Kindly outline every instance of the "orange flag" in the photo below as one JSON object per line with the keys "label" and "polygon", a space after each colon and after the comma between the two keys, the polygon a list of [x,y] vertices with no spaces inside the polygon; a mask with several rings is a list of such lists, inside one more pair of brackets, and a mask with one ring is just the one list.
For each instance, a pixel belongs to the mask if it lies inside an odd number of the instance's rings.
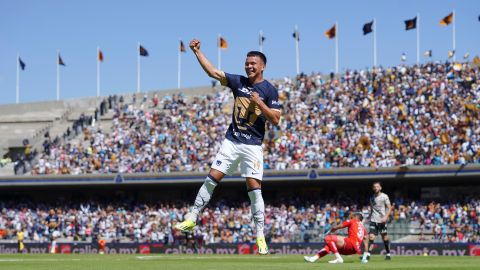
{"label": "orange flag", "polygon": [[335,38],[336,34],[336,25],[334,25],[334,26],[329,29],[329,30],[325,32],[325,34],[328,39],[332,39]]}
{"label": "orange flag", "polygon": [[219,44],[218,44],[221,49],[227,49],[228,47],[227,41],[222,37],[220,37],[219,40]]}
{"label": "orange flag", "polygon": [[104,58],[103,53],[101,50],[98,50],[98,61],[103,62]]}
{"label": "orange flag", "polygon": [[452,11],[450,14],[445,17],[439,22],[441,26],[447,26],[453,22],[453,17],[454,15]]}

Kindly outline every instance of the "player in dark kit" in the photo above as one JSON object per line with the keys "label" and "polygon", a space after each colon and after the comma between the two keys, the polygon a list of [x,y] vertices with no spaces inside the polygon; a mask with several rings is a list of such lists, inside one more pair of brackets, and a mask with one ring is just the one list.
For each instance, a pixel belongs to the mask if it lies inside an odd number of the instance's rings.
{"label": "player in dark kit", "polygon": [[55,214],[55,210],[54,209],[50,209],[49,211],[49,215],[45,218],[45,223],[48,229],[49,238],[51,242],[50,254],[51,253],[56,253],[56,240],[59,236],[59,232],[57,231],[59,220],[58,216]]}
{"label": "player in dark kit", "polygon": [[200,49],[200,41],[195,39],[190,42],[190,46],[201,66],[209,76],[221,82],[222,85],[227,86],[231,89],[235,99],[232,120],[220,149],[211,165],[211,169],[204,183],[198,193],[193,206],[183,222],[177,224],[175,228],[184,231],[193,231],[198,215],[208,203],[213,193],[214,189],[224,176],[235,172],[240,166],[241,175],[246,178],[247,191],[251,202],[252,215],[257,234],[256,242],[259,254],[267,254],[268,250],[263,232],[264,226],[264,203],[261,191],[261,183],[263,176],[263,154],[262,143],[265,133],[266,120],[275,125],[279,124],[281,113],[277,89],[262,77],[266,66],[267,60],[263,53],[256,51],[248,52],[245,62],[245,70],[247,77],[239,75],[229,74],[215,68],[208,60]]}

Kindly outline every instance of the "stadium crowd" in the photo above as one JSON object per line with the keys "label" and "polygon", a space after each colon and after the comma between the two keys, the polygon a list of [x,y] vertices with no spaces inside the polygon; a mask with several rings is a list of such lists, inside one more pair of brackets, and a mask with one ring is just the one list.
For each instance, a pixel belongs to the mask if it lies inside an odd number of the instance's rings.
{"label": "stadium crowd", "polygon": [[[349,167],[385,167],[403,165],[427,165],[480,163],[480,98],[479,69],[467,63],[455,64],[447,63],[429,63],[418,66],[401,66],[371,70],[347,71],[340,77],[311,74],[271,81],[278,89],[283,108],[283,119],[278,127],[269,126],[264,142],[264,165],[266,169],[291,169]],[[67,140],[51,145],[40,155],[38,164],[33,167],[32,174],[84,174],[89,173],[203,171],[207,170],[223,139],[231,119],[232,96],[229,89],[212,94],[188,98],[182,94],[149,99],[145,97],[139,102],[128,103],[122,98],[103,106],[102,113],[110,109],[114,112],[111,132],[103,130],[97,126],[85,126],[77,144]]]}
{"label": "stadium crowd", "polygon": [[[91,201],[82,204],[70,203],[55,205],[24,203],[16,201],[2,201],[0,205],[0,240],[15,239],[15,232],[23,229],[26,241],[41,242],[48,242],[48,229],[45,221],[50,208],[54,207],[59,221],[57,229],[62,241],[93,241],[101,237],[108,241],[177,243],[186,239],[183,234],[172,229],[176,223],[181,221],[187,210],[186,206],[173,203],[150,204],[134,202],[103,203]],[[480,243],[480,199],[469,199],[464,203],[423,203],[412,201],[407,202],[397,201],[390,219],[392,225],[402,225],[407,229],[402,236],[412,233],[412,229],[423,234],[433,235],[437,241],[448,242],[467,242]],[[297,198],[286,202],[266,206],[265,230],[267,241],[274,243],[285,242],[318,242],[331,227],[347,219],[350,211],[361,211],[368,217],[369,207],[350,203],[318,201],[314,203],[304,202]],[[220,202],[204,211],[199,217],[199,221],[194,233],[196,240],[202,244],[215,243],[238,243],[254,241],[254,226],[251,220],[250,207],[244,204]]]}

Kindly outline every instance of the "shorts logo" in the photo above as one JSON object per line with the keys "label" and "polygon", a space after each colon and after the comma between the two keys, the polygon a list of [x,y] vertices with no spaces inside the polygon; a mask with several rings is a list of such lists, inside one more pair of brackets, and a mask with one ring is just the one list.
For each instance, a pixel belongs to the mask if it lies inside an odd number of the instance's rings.
{"label": "shorts logo", "polygon": [[218,160],[216,162],[217,167],[218,165],[219,167],[222,163],[222,161]]}
{"label": "shorts logo", "polygon": [[255,160],[253,165],[255,166],[253,166],[255,170],[259,170],[260,168],[260,162],[257,160]]}

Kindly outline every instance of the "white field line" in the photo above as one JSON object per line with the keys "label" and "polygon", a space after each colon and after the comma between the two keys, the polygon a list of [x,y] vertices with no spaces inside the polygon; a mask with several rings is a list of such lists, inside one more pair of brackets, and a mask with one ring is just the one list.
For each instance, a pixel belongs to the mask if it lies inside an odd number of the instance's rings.
{"label": "white field line", "polygon": [[79,261],[82,259],[73,259],[75,258],[69,259],[58,259],[48,258],[42,259],[40,258],[36,259],[32,259],[24,258],[26,259],[20,258],[4,258],[6,259],[0,258],[0,262],[51,262],[70,261]]}
{"label": "white field line", "polygon": [[[174,256],[162,255],[159,255],[155,256],[136,256],[136,259],[143,260],[161,260],[159,259],[166,260],[184,260],[182,259],[194,260],[213,259],[224,260],[225,258],[226,257],[216,256],[201,256],[203,255],[197,256]],[[253,258],[258,257],[260,256],[250,256],[247,255],[243,256],[237,256],[233,258],[238,259],[247,259],[251,260]],[[277,256],[262,256],[262,259],[281,259],[281,257]]]}

